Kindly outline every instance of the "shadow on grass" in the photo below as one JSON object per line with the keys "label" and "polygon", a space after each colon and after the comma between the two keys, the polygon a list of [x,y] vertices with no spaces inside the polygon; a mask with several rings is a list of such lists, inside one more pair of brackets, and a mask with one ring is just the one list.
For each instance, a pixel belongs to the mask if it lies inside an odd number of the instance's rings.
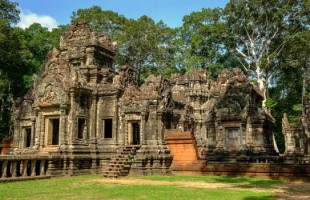
{"label": "shadow on grass", "polygon": [[264,186],[269,185],[280,184],[284,183],[283,181],[279,180],[266,179],[256,178],[245,177],[225,176],[187,176],[185,175],[181,176],[177,175],[178,176],[151,176],[139,177],[139,178],[156,181],[170,181],[168,182],[185,181],[201,182],[210,183],[226,183],[247,184],[255,186]]}
{"label": "shadow on grass", "polygon": [[272,196],[266,196],[256,197],[252,196],[254,197],[248,196],[250,197],[246,197],[242,199],[245,200],[267,200],[276,199],[276,197]]}
{"label": "shadow on grass", "polygon": [[265,186],[267,185],[280,184],[284,182],[279,180],[265,179],[250,178],[246,177],[231,177],[223,176],[219,176],[217,177],[213,177],[212,179],[217,182],[228,183],[247,183],[257,185],[263,185]]}

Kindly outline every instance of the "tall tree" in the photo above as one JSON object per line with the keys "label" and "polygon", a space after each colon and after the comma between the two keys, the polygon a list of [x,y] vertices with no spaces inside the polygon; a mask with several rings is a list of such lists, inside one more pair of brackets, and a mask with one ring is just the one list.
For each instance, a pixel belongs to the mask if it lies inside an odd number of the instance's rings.
{"label": "tall tree", "polygon": [[24,30],[22,34],[23,36],[23,41],[25,46],[23,59],[25,67],[29,68],[28,69],[28,73],[24,75],[24,80],[27,88],[31,87],[33,82],[33,78],[39,71],[41,66],[45,60],[48,52],[54,47],[59,48],[59,41],[61,36],[65,31],[66,27],[61,27],[55,28],[51,31],[48,30],[48,28],[44,27],[37,23],[34,23]]}
{"label": "tall tree", "polygon": [[19,14],[20,12],[17,7],[18,7],[18,4],[14,2],[10,2],[9,0],[0,0],[0,20],[8,20],[9,22],[14,24],[18,22],[19,20]]}
{"label": "tall tree", "polygon": [[287,22],[291,19],[291,8],[296,5],[296,1],[274,0],[276,1],[260,0],[255,0],[251,1],[245,0],[231,0],[225,8],[225,15],[227,18],[227,24],[230,28],[229,39],[227,45],[243,65],[243,68],[256,78],[259,87],[263,92],[265,99],[266,99],[268,83],[270,76],[270,68],[285,45],[286,42],[278,43],[278,39],[285,34]]}
{"label": "tall tree", "polygon": [[99,6],[95,6],[88,9],[80,9],[72,14],[72,22],[87,22],[95,31],[107,33],[111,37],[112,41],[117,43],[117,51],[115,63],[115,67],[126,64],[133,66],[140,71],[143,77],[150,73],[158,73],[167,74],[172,73],[176,69],[173,67],[166,67],[172,65],[171,58],[176,49],[172,46],[171,39],[173,34],[173,30],[169,28],[161,21],[157,23],[147,16],[143,16],[137,19],[128,19],[114,12],[103,10]]}
{"label": "tall tree", "polygon": [[20,84],[18,81],[20,77],[22,69],[20,67],[20,49],[21,43],[19,31],[11,27],[10,25],[18,22],[19,18],[18,14],[19,14],[16,3],[13,3],[7,0],[0,0],[0,140],[4,135],[8,134],[10,114],[10,108],[11,108],[14,90],[18,89]]}
{"label": "tall tree", "polygon": [[223,10],[219,8],[215,8],[213,9],[203,9],[197,12],[193,12],[189,15],[184,16],[183,21],[183,25],[180,29],[180,36],[182,48],[180,48],[182,55],[184,64],[189,71],[192,68],[201,68],[208,69],[210,73],[215,75],[219,73],[228,63],[224,63],[228,60],[230,52],[226,48],[223,41],[225,34],[228,30],[226,23],[223,17]]}
{"label": "tall tree", "polygon": [[75,12],[72,13],[71,20],[73,22],[85,22],[89,24],[92,28],[94,30],[98,32],[103,32],[109,34],[109,35],[113,41],[114,37],[119,34],[122,33],[123,27],[127,19],[123,16],[115,12],[107,10],[102,10],[101,7],[97,6],[93,6],[93,7],[85,9],[79,9]]}
{"label": "tall tree", "polygon": [[168,63],[164,62],[166,61],[165,56],[169,55],[167,50],[168,48],[169,37],[172,30],[166,26],[162,21],[156,23],[150,18],[146,16],[143,16],[136,20],[132,19],[127,21],[124,27],[123,33],[119,35],[117,39],[119,50],[117,55],[116,60],[118,64],[128,64],[133,66],[137,69],[142,73],[146,73],[151,70],[154,73],[158,72],[164,68]]}

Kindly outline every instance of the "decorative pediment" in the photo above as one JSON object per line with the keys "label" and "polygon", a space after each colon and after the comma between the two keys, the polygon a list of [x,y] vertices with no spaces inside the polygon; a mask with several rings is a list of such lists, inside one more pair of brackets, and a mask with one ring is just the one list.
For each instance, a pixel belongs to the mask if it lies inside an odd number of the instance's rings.
{"label": "decorative pediment", "polygon": [[67,100],[69,99],[64,87],[62,86],[60,81],[54,78],[46,77],[41,84],[37,86],[36,99],[36,103],[40,105],[43,104],[48,105],[63,104],[69,101]]}
{"label": "decorative pediment", "polygon": [[246,105],[246,103],[244,99],[239,96],[235,95],[237,96],[225,96],[218,104],[217,109],[220,110],[222,115],[240,115],[241,117],[241,114]]}

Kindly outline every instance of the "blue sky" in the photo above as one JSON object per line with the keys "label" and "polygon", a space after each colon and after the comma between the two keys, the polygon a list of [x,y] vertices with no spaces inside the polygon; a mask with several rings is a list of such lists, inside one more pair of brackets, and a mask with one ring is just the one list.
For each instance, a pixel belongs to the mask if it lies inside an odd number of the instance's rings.
{"label": "blue sky", "polygon": [[105,10],[112,10],[128,18],[132,18],[136,19],[143,15],[147,15],[156,21],[163,20],[168,26],[173,27],[181,26],[183,16],[189,14],[194,11],[199,11],[204,8],[224,7],[228,2],[228,0],[48,0],[10,0],[18,3],[21,11],[21,21],[18,25],[24,28],[35,22],[41,23],[44,26],[51,28],[61,25],[70,23],[70,17],[73,11],[76,11],[80,8],[89,8],[95,5],[99,6]]}

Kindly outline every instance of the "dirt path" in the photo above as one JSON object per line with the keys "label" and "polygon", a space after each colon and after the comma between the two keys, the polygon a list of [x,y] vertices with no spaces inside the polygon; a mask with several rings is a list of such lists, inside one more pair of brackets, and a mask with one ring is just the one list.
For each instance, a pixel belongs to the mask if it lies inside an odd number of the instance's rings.
{"label": "dirt path", "polygon": [[216,189],[221,188],[225,189],[242,190],[248,190],[252,191],[261,192],[266,191],[266,189],[271,189],[278,198],[276,199],[285,200],[295,199],[300,200],[310,200],[310,183],[305,183],[299,182],[291,183],[277,184],[266,187],[245,183],[209,183],[203,182],[177,181],[173,182],[165,181],[155,181],[135,178],[129,179],[108,179],[104,178],[102,179],[98,179],[93,181],[104,183],[109,183],[127,185],[170,185],[184,187],[202,188],[207,189]]}

